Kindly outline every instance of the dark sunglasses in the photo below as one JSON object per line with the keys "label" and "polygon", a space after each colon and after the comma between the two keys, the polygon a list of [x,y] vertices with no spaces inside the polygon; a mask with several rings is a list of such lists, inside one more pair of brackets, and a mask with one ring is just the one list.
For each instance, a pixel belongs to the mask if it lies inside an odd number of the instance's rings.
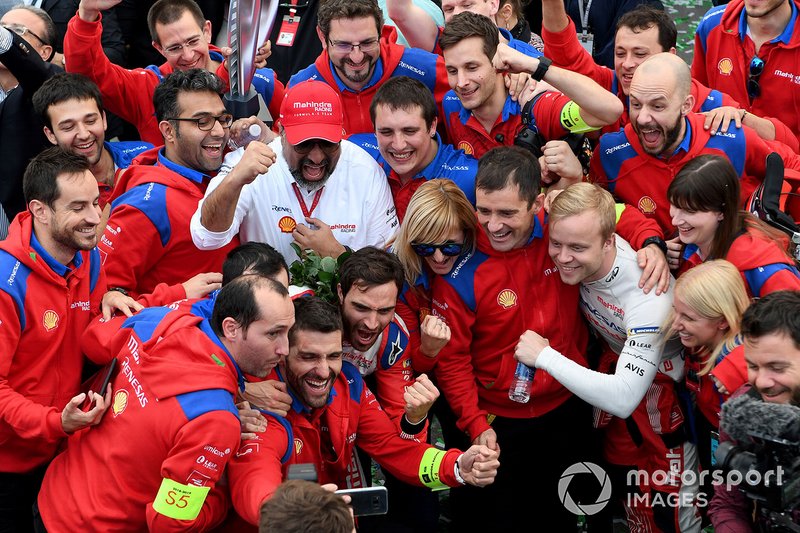
{"label": "dark sunglasses", "polygon": [[340,143],[335,143],[330,141],[318,139],[310,139],[294,145],[294,150],[300,154],[305,155],[311,152],[315,146],[319,146],[321,150],[327,154],[330,154],[340,147]]}
{"label": "dark sunglasses", "polygon": [[411,244],[412,249],[414,250],[416,254],[422,257],[428,257],[433,255],[437,249],[444,255],[449,257],[458,256],[463,252],[464,247],[464,243],[455,243],[450,242],[442,244]]}
{"label": "dark sunglasses", "polygon": [[747,84],[747,89],[750,100],[760,96],[760,90],[759,79],[764,70],[765,62],[757,56],[754,56],[751,60],[749,67],[749,72]]}

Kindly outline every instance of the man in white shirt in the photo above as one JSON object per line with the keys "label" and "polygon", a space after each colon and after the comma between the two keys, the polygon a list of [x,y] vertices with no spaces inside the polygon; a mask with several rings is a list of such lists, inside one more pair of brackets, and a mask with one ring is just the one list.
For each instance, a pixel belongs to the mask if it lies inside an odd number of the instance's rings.
{"label": "man in white shirt", "polygon": [[355,249],[370,245],[382,248],[397,229],[398,223],[388,183],[382,169],[365,151],[342,138],[343,112],[340,98],[329,85],[317,81],[307,81],[288,89],[281,107],[281,135],[268,145],[256,141],[227,155],[218,175],[212,180],[190,224],[193,242],[199,249],[214,249],[224,246],[238,233],[242,242],[259,241],[273,245],[290,263],[299,258],[289,244],[295,241],[304,249],[311,249],[323,256],[338,257],[347,247]]}

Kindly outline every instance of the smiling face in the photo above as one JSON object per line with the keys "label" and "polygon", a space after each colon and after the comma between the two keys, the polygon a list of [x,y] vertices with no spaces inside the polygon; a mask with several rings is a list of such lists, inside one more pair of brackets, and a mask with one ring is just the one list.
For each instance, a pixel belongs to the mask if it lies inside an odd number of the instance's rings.
{"label": "smiling face", "polygon": [[294,322],[294,307],[290,298],[279,294],[267,287],[256,288],[255,297],[259,307],[259,319],[251,323],[246,330],[239,329],[238,336],[233,340],[231,350],[242,371],[259,378],[265,378],[289,352],[288,332]]}
{"label": "smiling face", "polygon": [[588,210],[576,215],[560,218],[556,221],[551,220],[549,227],[549,254],[558,268],[560,276],[563,282],[570,285],[575,285],[581,282],[593,282],[605,276],[613,263],[615,246],[613,234],[608,240],[603,238],[599,225],[595,222],[598,218],[596,212],[592,210]]}
{"label": "smiling face", "polygon": [[670,215],[672,219],[672,224],[677,228],[680,240],[685,244],[694,244],[698,246],[706,257],[708,254],[720,223],[723,218],[723,214],[716,211],[693,211],[670,205]]}
{"label": "smiling face", "polygon": [[671,156],[685,135],[685,125],[684,116],[691,109],[692,97],[682,100],[676,94],[675,82],[667,76],[660,78],[655,76],[639,75],[632,80],[630,91],[630,118],[632,126],[645,152],[654,156]]}
{"label": "smiling face", "polygon": [[486,233],[493,249],[504,252],[524,246],[530,238],[534,222],[534,218],[540,209],[543,201],[543,196],[539,195],[535,202],[529,207],[528,202],[520,197],[519,186],[510,181],[506,188],[496,191],[490,191],[478,188],[476,192],[476,205],[478,222]]}
{"label": "smiling face", "polygon": [[289,386],[301,400],[305,406],[313,409],[325,407],[336,379],[341,371],[342,365],[342,331],[337,331],[326,333],[302,330],[296,330],[293,334],[293,342],[285,362],[285,377]]}
{"label": "smiling face", "polygon": [[[380,57],[380,46],[370,45],[377,42],[380,36],[374,17],[342,18],[331,20],[327,41],[319,30],[319,36],[322,41],[337,74],[348,87],[354,90],[360,90],[369,80],[374,72],[376,63]],[[350,51],[344,52],[337,50],[336,43],[368,43],[368,50],[364,50],[360,47],[354,48]]]}
{"label": "smiling face", "polygon": [[626,96],[630,93],[630,85],[635,71],[640,64],[651,55],[665,51],[659,42],[658,25],[653,25],[645,30],[639,30],[635,31],[628,27],[621,27],[617,32],[615,37],[614,60],[614,67],[621,89]]}
{"label": "smiling face", "polygon": [[713,350],[721,341],[729,328],[727,321],[723,318],[707,318],[702,316],[693,308],[686,304],[682,298],[680,289],[675,289],[673,304],[674,315],[672,329],[678,333],[681,343],[688,348],[704,348]]}
{"label": "smiling face", "polygon": [[[450,87],[455,91],[465,109],[472,110],[478,109],[490,102],[496,91],[503,91],[503,82],[502,75],[498,74],[491,61],[484,51],[483,40],[479,37],[469,37],[446,49],[443,53]],[[501,97],[505,98],[504,92]]]}
{"label": "smiling face", "polygon": [[211,23],[207,20],[201,27],[189,11],[184,11],[183,15],[177,20],[168,24],[156,23],[155,27],[159,42],[152,42],[153,46],[162,54],[173,69],[182,71],[194,68],[208,68],[210,60],[209,51],[209,44],[211,40]]}
{"label": "smiling face", "polygon": [[51,125],[51,129],[45,126],[44,131],[51,143],[56,144],[62,148],[87,158],[90,165],[95,165],[100,160],[104,149],[103,145],[105,132],[107,126],[105,113],[99,109],[93,97],[81,100],[72,99],[50,105],[47,110]]}
{"label": "smiling face", "polygon": [[764,400],[773,403],[790,403],[800,392],[800,350],[789,336],[783,333],[771,333],[757,338],[751,337],[744,337],[745,357],[748,368],[748,379],[752,386],[756,388]]}
{"label": "smiling face", "polygon": [[[219,121],[215,121],[211,130],[202,132],[196,123],[189,121],[162,121],[159,125],[165,140],[165,155],[172,161],[183,166],[208,174],[215,172],[220,168],[223,156],[223,147],[228,142],[230,128],[223,128]],[[205,116],[218,116],[226,113],[225,107],[219,95],[210,91],[184,91],[178,94],[177,101],[180,118],[199,118]]]}
{"label": "smiling face", "polygon": [[[449,256],[442,253],[441,249],[437,248],[433,255],[423,258],[426,263],[433,273],[437,275],[444,276],[450,273],[456,262],[459,256]],[[465,239],[465,234],[463,230],[459,228],[455,228],[439,243],[424,243],[429,244],[464,243]]]}
{"label": "smiling face", "polygon": [[437,122],[435,117],[430,127],[426,126],[421,107],[418,106],[410,109],[393,109],[387,105],[378,105],[375,109],[375,127],[378,146],[381,154],[398,176],[402,179],[411,179],[421,172],[435,157],[439,146],[434,139]]}
{"label": "smiling face", "polygon": [[394,316],[398,293],[396,283],[391,282],[368,287],[354,283],[346,295],[342,293],[341,287],[339,287],[339,297],[342,304],[342,315],[348,340],[356,350],[364,351],[370,348],[376,341],[379,335],[389,324]]}

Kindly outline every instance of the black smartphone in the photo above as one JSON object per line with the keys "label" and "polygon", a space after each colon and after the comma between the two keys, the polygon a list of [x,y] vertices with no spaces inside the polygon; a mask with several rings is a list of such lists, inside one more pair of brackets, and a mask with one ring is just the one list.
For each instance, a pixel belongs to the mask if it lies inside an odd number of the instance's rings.
{"label": "black smartphone", "polygon": [[318,477],[315,465],[311,463],[303,463],[301,464],[294,464],[290,465],[287,474],[287,480],[303,480],[316,483],[318,481]]}
{"label": "black smartphone", "polygon": [[108,385],[115,376],[117,371],[117,359],[114,358],[84,382],[81,386],[81,392],[85,393],[88,395],[80,408],[84,411],[90,410],[92,403],[92,399],[88,394],[90,390],[104,396]]}
{"label": "black smartphone", "polygon": [[359,516],[382,515],[388,513],[388,491],[386,487],[382,486],[376,486],[363,488],[336,490],[337,494],[350,496],[351,500],[350,504],[353,509],[354,516]]}

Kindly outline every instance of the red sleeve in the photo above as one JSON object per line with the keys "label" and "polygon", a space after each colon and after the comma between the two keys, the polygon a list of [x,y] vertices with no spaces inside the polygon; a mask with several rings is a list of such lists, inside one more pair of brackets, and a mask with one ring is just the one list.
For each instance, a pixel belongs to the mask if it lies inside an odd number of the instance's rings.
{"label": "red sleeve", "polygon": [[[436,63],[436,79],[433,93],[437,106],[438,114],[440,123],[446,124],[446,118],[442,104],[445,96],[450,90],[448,79],[447,72],[443,58],[441,54],[437,56]],[[450,134],[448,130],[446,134]]]}
{"label": "red sleeve", "polygon": [[775,140],[784,144],[796,153],[800,152],[800,132],[797,133],[798,136],[785,124],[780,120],[774,117],[761,117],[771,122],[775,128]]}
{"label": "red sleeve", "polygon": [[[157,511],[156,507],[172,512],[181,508],[180,498],[171,498],[166,494],[158,493],[152,502],[147,504],[146,515],[149,531],[207,531],[222,521],[227,513],[227,501],[223,491],[215,488],[221,477],[232,452],[223,457],[211,456],[203,449],[210,446],[220,450],[235,450],[239,444],[240,434],[240,425],[238,419],[229,411],[211,411],[188,422],[179,431],[167,458],[162,462],[160,473],[164,480],[194,487],[207,487],[211,489],[206,496],[198,516],[193,520],[179,520]],[[198,463],[198,458],[205,455],[207,460]],[[188,499],[197,498],[197,494],[191,494]]]}
{"label": "red sleeve", "polygon": [[590,172],[589,177],[591,182],[596,184],[604,188],[608,189],[608,179],[602,165],[600,151],[600,145],[598,144],[594,149],[590,163]]}
{"label": "red sleeve", "polygon": [[711,373],[725,388],[730,393],[737,390],[742,386],[748,382],[746,362],[744,358],[744,349],[743,345],[738,345],[719,363],[715,366]]}
{"label": "red sleeve", "polygon": [[[376,461],[403,482],[417,486],[424,485],[422,478],[422,469],[428,464],[439,464],[437,472],[441,483],[451,487],[461,486],[455,477],[454,464],[461,452],[455,449],[444,451],[424,443],[402,439],[385,413],[380,408],[370,390],[364,385],[360,402],[360,413],[356,443]],[[431,457],[438,460],[431,462]]]}
{"label": "red sleeve", "polygon": [[541,94],[536,100],[532,109],[532,113],[539,130],[546,140],[554,140],[562,138],[570,132],[563,127],[561,121],[561,113],[563,109],[572,99],[559,92],[553,91],[548,91]]}
{"label": "red sleeve", "polygon": [[[663,239],[664,235],[660,227],[656,221],[647,217],[636,208],[626,204],[622,206],[623,210],[619,214],[616,227],[616,232],[629,243],[634,250],[639,250],[647,238],[656,236]],[[622,204],[617,204],[618,209]]]}
{"label": "red sleeve", "polygon": [[[102,16],[97,22],[86,22],[76,15],[70,20],[64,40],[65,65],[68,71],[83,74],[97,84],[102,95],[105,108],[137,127],[148,120],[153,113],[152,97],[159,80],[155,74],[145,69],[128,70],[114,64],[106,57],[101,44],[102,24]],[[144,140],[157,146],[163,144],[161,136],[151,137],[140,131]]]}
{"label": "red sleeve", "polygon": [[694,43],[694,53],[691,68],[692,77],[702,84],[708,86],[709,84],[705,62],[705,50],[704,50],[699,36],[696,33]]}
{"label": "red sleeve", "polygon": [[254,439],[243,441],[235,456],[228,465],[228,477],[232,502],[235,510],[245,521],[257,526],[259,522],[261,504],[270,497],[281,483],[283,478],[281,458],[286,454],[289,445],[287,429],[272,416],[265,414],[267,418],[267,428],[265,432]]}
{"label": "red sleeve", "polygon": [[409,333],[409,346],[412,368],[417,373],[424,373],[431,372],[434,368],[436,364],[437,358],[427,357],[421,353],[420,318],[420,310],[419,297],[414,293],[415,289],[406,287],[402,296],[398,301],[395,312],[399,315],[406,325]]}
{"label": "red sleeve", "polygon": [[44,439],[48,441],[54,441],[67,436],[63,430],[60,411],[54,407],[41,405],[16,392],[9,384],[8,379],[21,335],[18,311],[12,298],[5,291],[0,291],[0,316],[2,316],[2,327],[0,327],[0,423],[9,428],[20,437],[26,439]]}
{"label": "red sleeve", "polygon": [[173,303],[187,298],[185,290],[182,284],[168,285],[165,283],[159,283],[154,289],[152,293],[138,296],[137,301],[145,307],[162,306],[167,306]]}
{"label": "red sleeve", "polygon": [[766,158],[770,153],[775,152],[782,157],[785,169],[800,170],[800,156],[786,145],[777,141],[765,141],[753,130],[747,126],[742,126],[746,141],[746,156],[744,173],[747,175],[741,180],[742,190],[742,201],[745,202],[762,181],[766,171]]}
{"label": "red sleeve", "polygon": [[784,290],[789,290],[800,291],[800,279],[791,270],[781,270],[776,272],[765,281],[761,287],[760,293],[760,297],[763,297],[769,293]]}
{"label": "red sleeve", "polygon": [[583,48],[578,40],[575,23],[570,19],[568,25],[560,32],[549,32],[543,26],[541,35],[545,45],[544,55],[552,60],[554,65],[576,72],[591,78],[602,87],[610,91],[612,87],[614,74],[613,70],[597,64],[589,53]]}
{"label": "red sleeve", "polygon": [[434,280],[433,290],[434,312],[442,318],[451,329],[451,338],[447,345],[440,351],[437,364],[437,381],[441,387],[449,404],[457,418],[457,426],[473,439],[490,428],[487,418],[488,413],[479,407],[478,394],[471,357],[472,327],[476,319],[475,313],[467,307],[452,287],[444,280],[438,278]]}
{"label": "red sleeve", "polygon": [[273,95],[269,103],[267,101],[268,108],[273,120],[273,129],[278,132],[276,124],[280,116],[280,108],[284,98],[286,90],[284,84],[275,75],[274,80]]}

